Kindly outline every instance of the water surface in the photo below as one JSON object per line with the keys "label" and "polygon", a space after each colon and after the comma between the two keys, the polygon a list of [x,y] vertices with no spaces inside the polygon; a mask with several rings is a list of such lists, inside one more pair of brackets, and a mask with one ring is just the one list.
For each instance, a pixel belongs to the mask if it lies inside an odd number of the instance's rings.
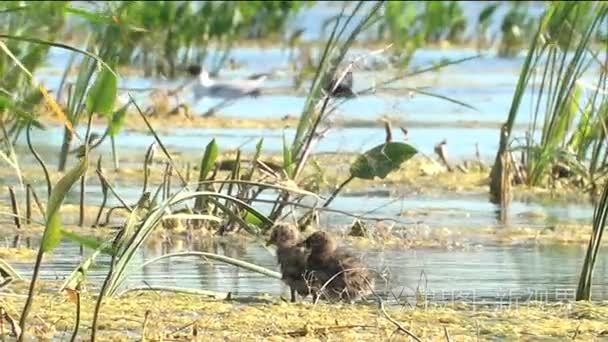
{"label": "water surface", "polygon": [[[512,296],[522,301],[539,300],[551,301],[573,299],[584,254],[584,246],[554,246],[504,247],[475,248],[468,250],[416,249],[412,250],[389,249],[352,250],[365,260],[368,265],[383,276],[377,275],[378,292],[392,299],[398,298],[400,302],[413,300],[417,289],[425,293],[431,301],[448,300],[455,297],[467,301],[500,301]],[[174,241],[170,244],[159,241],[144,246],[135,256],[126,287],[155,285],[229,292],[239,296],[268,294],[275,296],[288,294],[288,289],[279,281],[225,264],[205,262],[193,257],[165,259],[142,268],[141,263],[166,253],[190,250],[211,252],[238,258],[278,271],[274,256],[260,245],[247,245],[242,248],[215,243]],[[41,279],[65,279],[79,263],[80,253],[78,246],[64,241],[43,266],[41,273]],[[595,272],[593,294],[595,300],[608,299],[608,257],[600,252]],[[108,270],[109,259],[101,257],[87,275],[90,287],[97,288]],[[13,266],[25,276],[30,276],[32,263],[12,262]]]}

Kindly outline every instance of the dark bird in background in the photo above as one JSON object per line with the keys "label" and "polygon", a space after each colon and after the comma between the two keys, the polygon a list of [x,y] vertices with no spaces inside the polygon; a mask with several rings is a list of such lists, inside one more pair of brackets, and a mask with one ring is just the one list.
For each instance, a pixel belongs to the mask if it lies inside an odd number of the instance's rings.
{"label": "dark bird in background", "polygon": [[322,296],[329,300],[347,300],[351,302],[371,293],[374,285],[374,281],[367,269],[360,259],[343,250],[337,248],[336,242],[328,233],[321,231],[314,233],[298,245],[305,246],[310,252],[306,267],[308,271],[307,278],[312,286],[313,302],[317,297]]}
{"label": "dark bird in background", "polygon": [[453,172],[453,168],[451,165],[448,160],[447,153],[447,141],[448,140],[444,139],[434,147],[434,152],[437,154],[441,161],[448,170],[449,172]]}
{"label": "dark bird in background", "polygon": [[341,98],[352,98],[357,96],[352,89],[353,87],[353,79],[352,72],[353,71],[349,70],[341,81],[337,86],[335,90],[333,90],[337,83],[339,78],[343,74],[338,73],[337,77],[331,80],[327,87],[324,88],[324,90],[332,95],[332,97]]}
{"label": "dark bird in background", "polygon": [[199,76],[202,72],[202,66],[200,65],[192,64],[194,65],[189,65],[187,68],[188,73],[192,76]]}
{"label": "dark bird in background", "polygon": [[301,246],[296,246],[299,242],[299,234],[297,228],[287,225],[277,225],[272,231],[267,246],[274,245],[277,247],[277,258],[282,275],[282,281],[290,287],[291,298],[291,302],[296,302],[296,293],[304,298],[310,294],[310,288],[304,277],[306,270],[306,265],[309,254],[307,250]]}
{"label": "dark bird in background", "polygon": [[386,137],[385,139],[385,143],[389,143],[392,142],[392,128],[391,123],[388,119],[384,118],[382,120],[384,124]]}
{"label": "dark bird in background", "polygon": [[400,129],[402,132],[404,136],[404,140],[408,140],[408,130],[404,127],[400,127]]}

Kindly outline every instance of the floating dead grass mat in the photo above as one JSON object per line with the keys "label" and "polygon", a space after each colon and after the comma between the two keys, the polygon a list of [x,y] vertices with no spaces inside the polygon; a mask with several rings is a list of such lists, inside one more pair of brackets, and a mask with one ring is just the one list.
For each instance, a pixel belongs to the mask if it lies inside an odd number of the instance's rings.
{"label": "floating dead grass mat", "polygon": [[372,248],[391,249],[396,248],[400,250],[407,249],[427,249],[460,250],[464,251],[481,249],[490,246],[514,247],[555,246],[580,246],[583,250],[588,246],[592,226],[586,225],[556,225],[548,228],[528,227],[461,227],[453,228],[439,227],[433,228],[421,226],[401,227],[379,223],[375,225],[369,225],[369,232],[367,236],[351,236],[352,229],[347,229],[337,234],[355,248],[361,250]]}
{"label": "floating dead grass mat", "polygon": [[[358,341],[409,340],[385,315],[377,304],[333,304],[301,302],[294,304],[287,303],[279,298],[263,297],[244,299],[216,300],[190,295],[146,291],[129,293],[119,298],[108,298],[102,307],[98,331],[100,341],[129,341],[143,337],[147,340],[250,341],[329,341],[353,340]],[[538,303],[510,307],[486,306],[475,307],[470,304],[428,305],[414,307],[386,306],[386,313],[395,321],[423,341],[446,341],[446,330],[452,341],[483,341],[501,339],[576,339],[589,341],[608,337],[608,303]],[[56,292],[57,286],[44,283],[36,295],[27,329],[29,336],[39,339],[68,339],[73,328],[75,313],[73,298]],[[18,319],[25,297],[27,282],[13,283],[0,296],[0,304],[13,319]],[[93,294],[85,292],[82,296],[82,309],[80,338],[88,339],[95,301]]]}
{"label": "floating dead grass mat", "polygon": [[[528,227],[433,227],[393,225],[384,223],[368,224],[365,236],[354,236],[351,227],[324,227],[318,228],[308,227],[304,233],[304,237],[319,229],[330,231],[343,243],[358,252],[364,252],[371,249],[380,250],[390,250],[425,249],[469,251],[483,249],[487,247],[532,248],[539,246],[577,246],[584,250],[588,244],[592,227],[588,225],[556,225],[548,228]],[[265,243],[267,236],[254,237],[246,233],[235,232],[222,236],[217,236],[214,231],[205,228],[197,229],[187,229],[185,223],[180,223],[175,227],[156,230],[146,243],[149,248],[156,248],[170,239],[173,252],[187,251],[194,246],[200,251],[215,252],[218,245],[233,249],[237,255],[245,253],[248,248]],[[17,249],[7,245],[0,249],[0,258],[10,261],[30,262],[35,259],[38,244],[44,227],[40,226],[23,226],[20,230],[11,225],[0,225],[0,236],[11,242],[19,235],[21,243]],[[117,230],[110,228],[95,228],[67,225],[66,229],[101,242],[106,241],[116,234]],[[24,241],[28,238],[32,238],[32,247],[24,248]],[[54,253],[47,253],[45,257],[51,259]]]}
{"label": "floating dead grass mat", "polygon": [[37,254],[37,250],[32,249],[24,247],[18,247],[14,248],[10,247],[0,247],[0,258],[9,261],[31,261],[35,260]]}
{"label": "floating dead grass mat", "polygon": [[[367,180],[355,179],[344,188],[341,195],[360,195],[384,193],[388,197],[429,195],[436,196],[481,195],[486,196],[489,192],[489,169],[485,167],[471,167],[465,172],[460,170],[448,171],[434,159],[418,154],[396,171],[388,175],[385,179]],[[326,196],[348,177],[350,165],[358,155],[351,153],[324,153],[314,155],[303,171],[301,179],[305,180],[302,185],[306,189]],[[550,189],[522,186],[514,186],[513,191],[514,200],[533,201],[548,201],[566,203],[574,201],[589,203],[589,194],[569,183],[560,182],[558,188]],[[132,186],[138,188],[142,186],[144,178],[144,151],[138,152],[121,153],[121,169],[115,170],[108,166],[103,175],[114,185]],[[184,175],[192,183],[198,178],[198,168],[201,156],[197,153],[169,150],[172,156]],[[162,181],[165,167],[165,158],[159,153],[151,167],[149,178],[150,184],[157,184]],[[37,164],[26,164],[21,166],[23,174],[30,179],[44,179],[43,173]],[[282,166],[282,155],[263,153],[262,160],[266,163]],[[220,161],[229,162],[236,158],[236,151],[222,151]],[[12,181],[16,184],[17,180],[10,169],[0,170],[0,177],[6,177],[8,182]],[[90,176],[88,182],[88,188],[99,188],[99,181],[96,176]],[[216,179],[223,179],[232,173],[231,168],[218,171]],[[94,150],[89,170],[95,170],[98,152]],[[51,172],[53,184],[61,177],[61,173]],[[254,156],[243,154],[240,160],[251,160]],[[0,189],[0,196],[8,196],[5,189]],[[262,173],[258,170],[254,175],[254,179],[261,177]],[[321,165],[322,172],[312,164]],[[118,186],[116,190],[120,193],[122,188]],[[191,167],[188,171],[186,167],[188,163]],[[174,174],[174,183],[178,180]],[[265,181],[273,182],[272,178]]]}

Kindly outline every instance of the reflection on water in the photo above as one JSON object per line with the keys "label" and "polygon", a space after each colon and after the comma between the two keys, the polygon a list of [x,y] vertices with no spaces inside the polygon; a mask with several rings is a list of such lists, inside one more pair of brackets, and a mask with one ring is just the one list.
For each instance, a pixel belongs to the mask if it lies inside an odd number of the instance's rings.
{"label": "reflection on water", "polygon": [[[499,219],[499,206],[489,202],[485,196],[480,195],[454,194],[444,194],[440,196],[410,195],[399,198],[388,198],[368,196],[359,197],[341,196],[332,203],[331,208],[347,211],[351,213],[373,217],[389,217],[397,220],[402,219],[404,223],[417,223],[432,227],[466,228],[471,227],[498,227],[503,226]],[[561,222],[567,222],[583,224],[590,224],[590,220],[593,214],[593,207],[589,204],[578,203],[574,204],[555,203],[547,204],[513,201],[508,207],[506,226],[544,227]],[[351,218],[329,213],[323,216],[327,224],[345,223],[352,222]]]}
{"label": "reflection on water", "polygon": [[[399,300],[412,299],[417,289],[427,294],[429,301],[446,295],[495,299],[510,294],[524,299],[528,296],[541,294],[549,300],[572,299],[577,284],[579,271],[585,252],[583,246],[535,246],[531,247],[487,247],[469,250],[418,249],[414,250],[384,249],[355,250],[365,259],[369,266],[385,276],[388,281],[388,286],[378,277],[378,291],[385,295],[405,297]],[[215,253],[241,259],[278,271],[274,256],[260,244],[251,244],[239,246],[229,243],[210,242],[210,240],[188,240],[167,242],[159,239],[146,244],[135,256],[127,286],[156,285],[230,292],[242,296],[269,294],[274,296],[287,295],[288,289],[279,281],[248,271],[220,263],[203,261],[199,258],[183,258],[165,259],[142,268],[141,263],[167,253],[185,251],[198,251]],[[80,261],[79,247],[69,242],[63,242],[43,266],[41,273],[42,279],[64,279]],[[595,273],[593,295],[595,300],[608,299],[608,255],[600,254]],[[108,268],[109,259],[101,257],[87,276],[91,286],[98,289]],[[32,270],[32,263],[12,262],[13,267],[28,277]]]}
{"label": "reflection on water", "polygon": [[[484,227],[525,227],[542,228],[562,223],[583,224],[590,225],[594,207],[588,203],[541,203],[512,200],[506,214],[506,222],[500,222],[498,205],[490,203],[485,195],[471,194],[414,195],[410,193],[399,197],[386,197],[381,194],[375,195],[351,196],[345,195],[337,197],[329,207],[332,211],[326,211],[321,217],[321,225],[332,226],[349,224],[355,219],[351,216],[344,215],[344,212],[369,218],[381,218],[399,222],[403,225],[422,225],[426,227],[437,228],[443,227],[461,229]],[[135,203],[141,195],[141,188],[119,184],[118,193],[129,203]],[[101,203],[102,196],[96,187],[90,186],[86,194],[87,202],[97,206]],[[77,205],[79,201],[79,193],[74,189],[67,195],[65,203]],[[256,209],[265,214],[269,214],[273,204],[261,202],[254,202]],[[276,192],[264,192],[258,198],[262,200],[272,201],[276,199]],[[114,197],[109,196],[107,207],[121,205]],[[314,206],[314,200],[307,198],[302,201],[303,205]],[[306,209],[300,209],[297,213],[303,214]],[[45,189],[40,185],[39,193]]]}

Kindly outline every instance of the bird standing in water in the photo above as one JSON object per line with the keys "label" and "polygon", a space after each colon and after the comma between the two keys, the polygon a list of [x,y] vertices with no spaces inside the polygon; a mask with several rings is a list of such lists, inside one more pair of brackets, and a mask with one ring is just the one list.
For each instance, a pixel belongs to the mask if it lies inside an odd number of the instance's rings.
{"label": "bird standing in water", "polygon": [[347,300],[352,302],[370,293],[374,285],[374,281],[364,264],[356,257],[345,251],[337,249],[336,243],[330,235],[322,231],[314,233],[305,240],[301,242],[298,246],[305,246],[310,252],[307,262],[306,267],[310,275],[307,275],[307,279],[312,279],[311,283],[315,285],[312,287],[313,301],[316,301],[316,297],[323,296],[330,300]]}
{"label": "bird standing in water", "polygon": [[188,73],[195,79],[188,84],[192,86],[194,96],[197,101],[204,97],[221,98],[226,100],[235,99],[247,96],[259,96],[261,86],[268,76],[267,74],[261,74],[255,75],[256,77],[243,80],[217,80],[211,79],[209,73],[199,65],[193,65],[188,67]]}
{"label": "bird standing in water", "polygon": [[352,89],[353,85],[353,81],[352,70],[347,71],[342,80],[339,80],[339,77],[331,80],[328,85],[324,90],[329,93],[334,97],[339,98],[352,98],[356,96],[356,95]]}
{"label": "bird standing in water", "polygon": [[282,275],[282,279],[290,288],[291,298],[291,302],[296,302],[296,293],[305,298],[310,292],[310,288],[304,277],[308,253],[304,247],[296,246],[299,241],[299,234],[296,228],[286,225],[277,225],[272,231],[267,246],[275,244],[277,248],[277,257]]}

